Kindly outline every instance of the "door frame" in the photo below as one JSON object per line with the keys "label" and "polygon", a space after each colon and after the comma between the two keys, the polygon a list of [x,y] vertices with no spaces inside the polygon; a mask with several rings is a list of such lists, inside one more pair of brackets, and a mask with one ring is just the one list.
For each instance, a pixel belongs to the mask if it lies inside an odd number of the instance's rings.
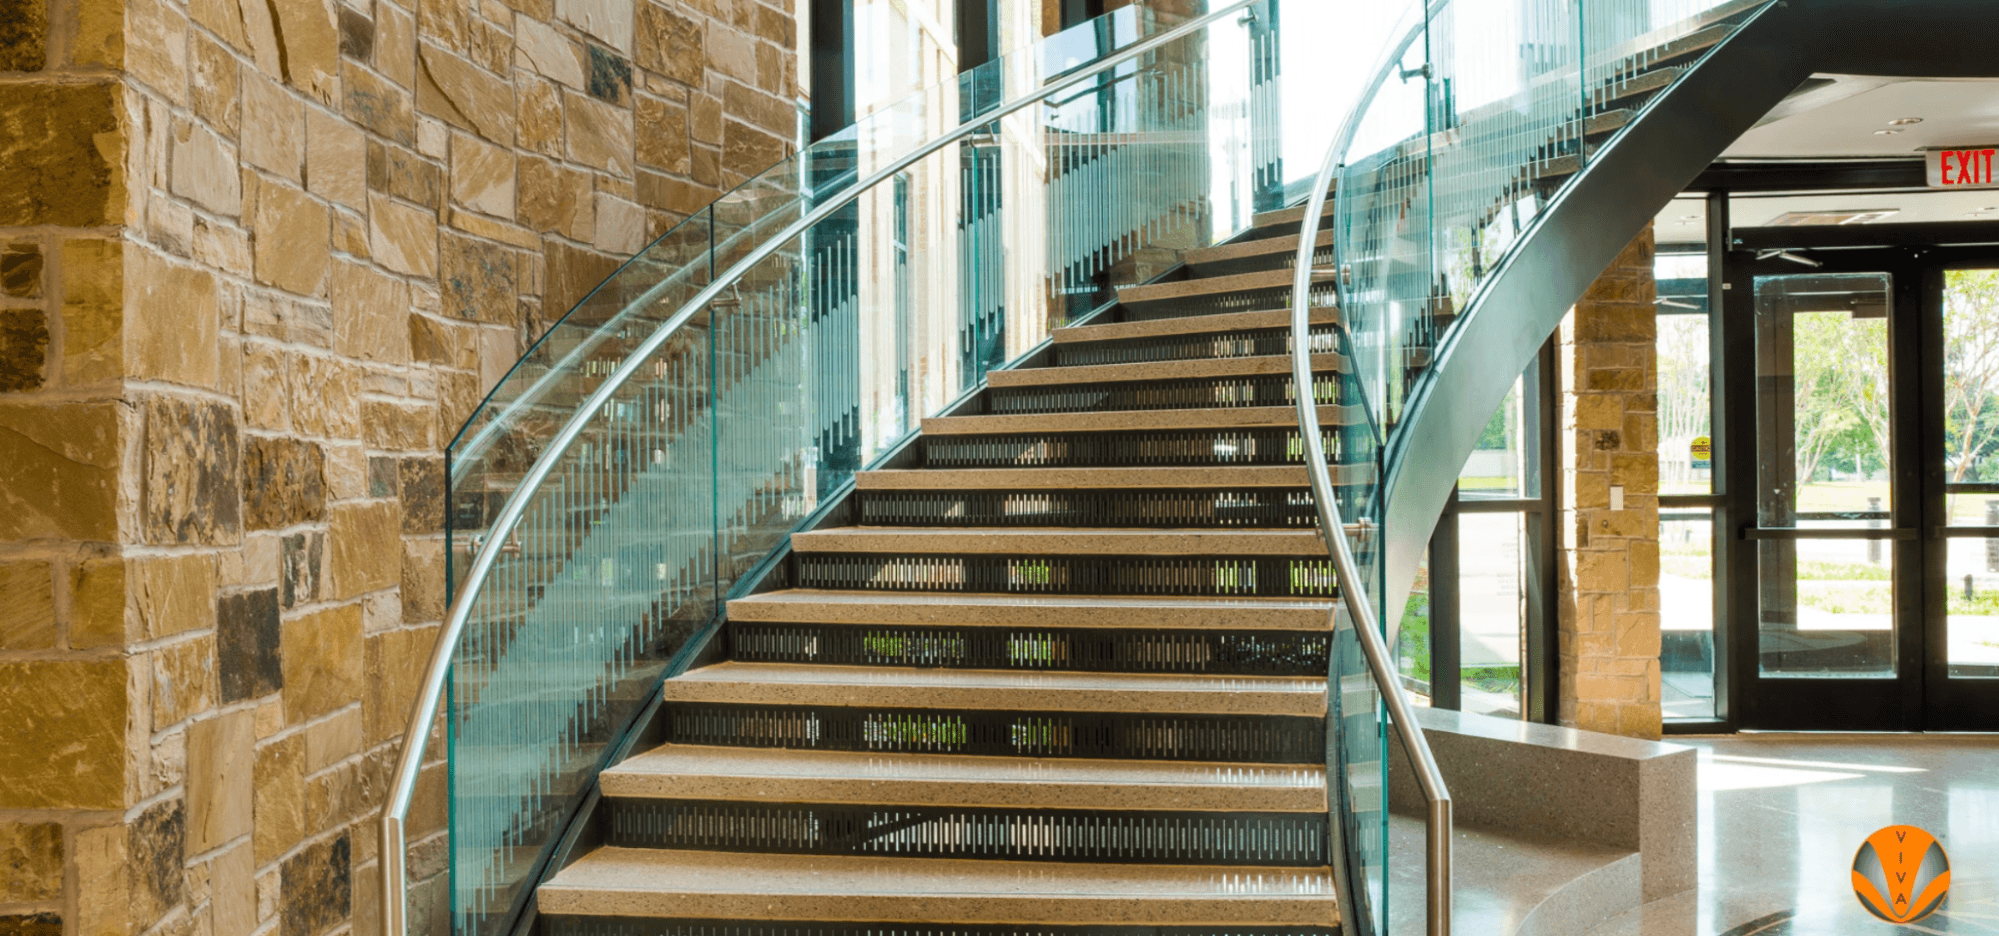
{"label": "door frame", "polygon": [[[1720,363],[1725,388],[1716,415],[1736,457],[1721,464],[1725,507],[1717,505],[1716,538],[1730,541],[1717,555],[1717,578],[1726,580],[1726,667],[1727,729],[1906,731],[1988,731],[1999,729],[1999,679],[1948,678],[1946,540],[1940,532],[1946,518],[1942,300],[1946,269],[1999,267],[1999,224],[1950,226],[1977,231],[1969,242],[1938,246],[1936,226],[1879,226],[1737,229],[1723,266],[1723,343],[1736,353]],[[1892,550],[1895,589],[1896,675],[1892,680],[1762,676],[1759,669],[1758,556],[1750,533],[1756,526],[1757,444],[1754,278],[1809,273],[1881,272],[1892,276],[1889,336],[1892,488],[1886,542]],[[1821,264],[1810,268],[1769,252],[1783,249]]]}

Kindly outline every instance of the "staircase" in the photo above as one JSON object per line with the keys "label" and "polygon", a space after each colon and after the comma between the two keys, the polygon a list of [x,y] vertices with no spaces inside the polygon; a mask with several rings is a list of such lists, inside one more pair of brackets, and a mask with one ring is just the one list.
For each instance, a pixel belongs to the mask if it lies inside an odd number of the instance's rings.
{"label": "staircase", "polygon": [[[1287,291],[1296,238],[1274,233],[1295,211],[1258,218],[1260,237],[1191,253],[1168,281],[1131,288],[1086,323],[1055,331],[1046,351],[1017,368],[991,372],[988,387],[954,414],[928,419],[900,467],[859,473],[843,525],[795,533],[776,588],[729,602],[720,660],[668,680],[648,734],[659,743],[602,773],[591,848],[537,891],[538,930],[548,933],[1337,933],[1328,850],[1325,697],[1334,578],[1314,523],[1291,396]],[[1315,311],[1314,366],[1329,401],[1346,368],[1331,307]],[[1328,404],[1320,414],[1334,443],[1353,415]],[[1368,478],[1365,466],[1338,465],[1341,479]]]}
{"label": "staircase", "polygon": [[[452,924],[553,933],[1371,933],[1389,924],[1384,744],[1392,664],[1366,658],[1346,611],[1307,473],[1296,394],[1309,393],[1348,540],[1369,582],[1387,582],[1356,614],[1397,609],[1429,530],[1416,500],[1447,492],[1483,418],[1426,431],[1422,419],[1491,290],[1542,272],[1507,267],[1626,131],[1646,130],[1646,101],[1681,84],[1764,0],[1654,0],[1701,17],[1616,32],[1619,0],[1590,0],[1593,60],[1556,49],[1516,93],[1458,112],[1447,60],[1382,72],[1427,82],[1414,126],[1377,153],[1341,153],[1339,208],[1315,220],[1313,291],[1300,328],[1290,306],[1305,207],[1249,215],[1287,180],[1276,162],[1211,158],[1220,147],[1275,153],[1276,22],[1266,2],[1216,0],[1204,15],[1063,76],[1026,75],[1033,110],[921,147],[869,132],[785,164],[749,189],[797,196],[720,243],[715,206],[624,267],[497,392],[454,453],[454,532],[485,531],[446,629],[408,736],[425,740],[449,673]],[[1126,171],[1018,176],[978,210],[980,250],[909,250],[911,213],[952,211],[928,185],[976,165],[996,173],[1071,163],[1064,146]],[[404,753],[384,822],[384,880],[392,931],[406,903],[403,830],[424,755],[421,741]],[[1537,324],[1494,346],[1457,410],[1488,412],[1548,331]],[[1069,325],[1051,329],[1079,299],[1167,254],[1180,264]],[[880,169],[868,181],[818,185],[821,156]],[[1207,74],[1208,62],[1251,63],[1246,98],[1208,100],[1246,76]],[[1260,189],[1232,188],[1223,166],[1250,167]],[[1294,386],[1294,344],[1302,342],[1312,386]],[[1107,107],[1129,80],[1134,106]]]}

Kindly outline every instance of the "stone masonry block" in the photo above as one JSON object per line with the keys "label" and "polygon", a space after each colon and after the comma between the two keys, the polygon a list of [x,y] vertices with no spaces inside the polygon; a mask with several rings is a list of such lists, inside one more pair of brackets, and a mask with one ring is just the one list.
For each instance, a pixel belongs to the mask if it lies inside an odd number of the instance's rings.
{"label": "stone masonry block", "polygon": [[[1611,465],[1611,484],[1623,486],[1628,493],[1655,494],[1658,490],[1658,457],[1655,449],[1651,452],[1613,455]],[[1656,530],[1653,535],[1656,539]]]}
{"label": "stone masonry block", "polygon": [[564,156],[561,92],[555,83],[523,74],[518,78],[517,107],[516,115],[520,146],[524,149],[552,157]]}
{"label": "stone masonry block", "polygon": [[208,401],[152,396],[143,401],[144,441],[140,514],[142,541],[154,544],[233,544],[241,538],[241,466],[240,443],[234,412],[222,405]]}
{"label": "stone masonry block", "polygon": [[53,809],[115,810],[124,808],[127,774],[126,745],[129,679],[126,660],[0,661],[0,712],[8,719],[9,731],[0,734],[0,762],[9,768],[0,774],[0,808],[30,810]]}
{"label": "stone masonry block", "polygon": [[424,451],[432,448],[435,419],[434,409],[428,405],[395,401],[370,399],[363,402],[363,422],[366,432],[366,438],[371,448],[410,451]]}
{"label": "stone masonry block", "polygon": [[188,848],[193,853],[205,853],[252,831],[254,747],[253,711],[239,708],[189,725],[187,746]]}
{"label": "stone masonry block", "polygon": [[262,745],[255,754],[253,795],[255,828],[253,836],[255,863],[260,866],[273,860],[296,845],[305,836],[304,777],[304,735],[294,734]]}
{"label": "stone masonry block", "polygon": [[120,432],[116,406],[107,402],[40,406],[0,405],[0,540],[18,541],[45,538],[109,542],[117,539],[116,496]]}
{"label": "stone masonry block", "polygon": [[146,809],[125,828],[132,921],[147,927],[183,900],[185,884],[186,831],[187,819],[185,804],[180,798],[160,802]]}
{"label": "stone masonry block", "polygon": [[400,510],[393,501],[343,505],[332,509],[330,531],[330,598],[345,599],[397,585],[400,578],[399,557],[392,547],[400,539]]}
{"label": "stone masonry block", "polygon": [[634,171],[633,112],[607,104],[583,94],[563,92],[566,149],[569,159],[623,178],[630,178]]}
{"label": "stone masonry block", "polygon": [[62,893],[64,853],[63,830],[60,823],[0,822],[0,903],[32,903],[58,900]]}
{"label": "stone masonry block", "polygon": [[337,98],[339,39],[332,12],[325,0],[270,0],[269,5],[274,14],[282,50],[281,59],[287,82],[323,104],[332,104]]}
{"label": "stone masonry block", "polygon": [[36,72],[42,70],[47,61],[47,39],[48,21],[46,0],[0,0],[0,71]]}
{"label": "stone masonry block", "polygon": [[437,636],[435,626],[384,632],[367,638],[368,693],[363,702],[366,744],[372,746],[401,734],[406,729],[415,697]]}
{"label": "stone masonry block", "polygon": [[85,227],[116,222],[124,217],[124,136],[119,113],[119,86],[112,84],[11,84],[0,85],[0,216],[0,226],[51,225]]}
{"label": "stone masonry block", "polygon": [[241,176],[236,150],[216,133],[197,123],[185,120],[176,120],[173,130],[171,184],[173,192],[216,214],[235,216],[241,214],[242,202]]}
{"label": "stone masonry block", "polygon": [[280,870],[281,893],[280,928],[284,933],[297,934],[322,933],[346,920],[352,912],[352,852],[349,834],[343,833],[333,839],[317,841],[298,853],[285,859]]}
{"label": "stone masonry block", "polygon": [[25,561],[0,564],[0,650],[27,650],[53,648],[57,639],[53,570],[49,562]]}
{"label": "stone masonry block", "polygon": [[42,296],[44,263],[41,244],[31,241],[7,243],[0,251],[0,295],[18,298],[34,299]]}
{"label": "stone masonry block", "polygon": [[132,592],[131,603],[137,612],[140,632],[147,640],[214,628],[216,577],[214,558],[210,553],[135,558],[127,561]]}
{"label": "stone masonry block", "polygon": [[323,449],[310,441],[281,437],[249,437],[244,446],[244,476],[245,524],[247,529],[281,528],[324,518],[326,498]]}
{"label": "stone masonry block", "polygon": [[350,121],[399,144],[408,145],[415,142],[415,117],[412,98],[407,91],[363,69],[347,69],[343,81],[343,112]]}
{"label": "stone masonry block", "polygon": [[35,391],[45,384],[49,368],[46,353],[50,338],[46,314],[38,309],[0,310],[0,392]]}
{"label": "stone masonry block", "polygon": [[330,215],[327,206],[297,189],[278,183],[265,183],[257,186],[257,200],[253,218],[255,268],[257,281],[301,296],[322,296],[330,262]]}
{"label": "stone masonry block", "polygon": [[438,228],[436,216],[421,209],[381,196],[370,196],[370,223],[369,252],[382,265],[397,272],[424,277],[437,276]]}
{"label": "stone masonry block", "polygon": [[510,147],[515,143],[515,104],[512,86],[468,61],[432,46],[419,47],[416,104],[418,112],[434,116],[494,143]]}
{"label": "stone masonry block", "polygon": [[445,232],[440,241],[442,273],[440,285],[444,295],[445,313],[456,317],[497,324],[508,324],[515,320],[518,272],[514,252],[498,245]]}
{"label": "stone masonry block", "polygon": [[283,688],[281,629],[276,589],[262,589],[223,597],[218,600],[218,653],[222,699],[225,704],[267,696]]}
{"label": "stone masonry block", "polygon": [[511,150],[487,144],[472,136],[460,134],[454,139],[451,149],[451,184],[453,201],[475,211],[502,218],[513,218],[515,213],[515,159]]}
{"label": "stone masonry block", "polygon": [[124,350],[126,376],[179,383],[210,389],[216,388],[220,374],[218,293],[213,275],[200,268],[175,264],[151,250],[135,246],[124,252],[129,273],[125,281]]}
{"label": "stone masonry block", "polygon": [[152,666],[151,696],[152,708],[152,731],[161,732],[217,705],[219,693],[215,638],[211,632],[156,649],[149,654]]}
{"label": "stone masonry block", "polygon": [[402,610],[405,622],[415,623],[441,620],[445,611],[444,596],[444,541],[437,539],[405,539],[402,548],[401,583]]}
{"label": "stone masonry block", "polygon": [[362,699],[362,621],[360,605],[346,605],[297,617],[282,624],[284,693],[287,721],[293,724],[321,716]]}

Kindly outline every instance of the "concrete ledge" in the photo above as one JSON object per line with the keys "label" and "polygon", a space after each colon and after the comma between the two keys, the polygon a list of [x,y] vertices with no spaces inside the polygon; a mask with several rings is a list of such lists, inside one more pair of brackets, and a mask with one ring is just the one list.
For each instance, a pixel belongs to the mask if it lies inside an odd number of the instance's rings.
{"label": "concrete ledge", "polygon": [[[1415,710],[1451,793],[1457,825],[1523,833],[1542,838],[1595,844],[1634,851],[1641,857],[1643,900],[1649,901],[1693,888],[1696,883],[1696,752],[1688,747],[1472,714],[1422,708]],[[1396,813],[1421,813],[1424,801],[1398,737],[1390,740],[1390,808]]]}

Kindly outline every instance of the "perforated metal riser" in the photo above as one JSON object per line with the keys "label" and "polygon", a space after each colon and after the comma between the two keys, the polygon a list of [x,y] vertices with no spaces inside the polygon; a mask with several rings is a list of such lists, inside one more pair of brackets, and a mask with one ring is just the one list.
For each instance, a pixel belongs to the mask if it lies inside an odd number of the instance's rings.
{"label": "perforated metal riser", "polygon": [[[984,399],[987,412],[994,414],[1009,414],[1292,406],[1292,379],[1287,374],[1249,378],[1225,378],[1023,387],[989,388]],[[1315,377],[1316,400],[1328,406],[1340,400],[1341,375],[1323,374]]]}
{"label": "perforated metal riser", "polygon": [[[1280,287],[1244,290],[1229,293],[1185,297],[1169,300],[1148,301],[1140,305],[1121,307],[1120,317],[1127,321],[1141,321],[1225,313],[1247,312],[1289,308],[1292,298],[1290,284]],[[1319,284],[1310,292],[1310,300],[1314,306],[1336,305],[1337,297],[1330,284]]]}
{"label": "perforated metal riser", "polygon": [[667,703],[665,724],[669,741],[686,744],[849,751],[912,752],[1007,756],[1117,758],[1305,764],[1324,761],[1324,719],[1282,716],[1238,717],[1201,715],[971,710],[952,712],[831,707]]}
{"label": "perforated metal riser", "polygon": [[[1303,445],[1299,432],[1285,429],[1254,430],[1189,430],[1165,432],[1066,434],[1062,433],[924,437],[922,441],[925,465],[932,468],[1005,467],[1108,467],[1170,465],[1266,465],[1303,464]],[[1339,432],[1324,431],[1321,436],[1330,462],[1338,463],[1342,457]]]}
{"label": "perforated metal riser", "polygon": [[806,588],[979,593],[1207,596],[1254,595],[1335,598],[1337,576],[1330,560],[1283,557],[1224,558],[1136,556],[1068,556],[1036,557],[807,553],[794,554],[799,585]]}
{"label": "perforated metal riser", "polygon": [[608,846],[714,850],[761,853],[1159,864],[1317,866],[1327,864],[1324,814],[1098,811],[830,804],[780,804],[611,798],[604,828]]}
{"label": "perforated metal riser", "polygon": [[672,935],[676,937],[753,937],[757,935],[804,935],[887,937],[986,937],[990,935],[1042,934],[1057,935],[1311,935],[1340,933],[1337,927],[1276,927],[1262,928],[1170,925],[1118,927],[1047,924],[933,924],[898,922],[809,922],[760,919],[742,921],[552,915],[538,918],[536,930],[545,934],[608,935]]}
{"label": "perforated metal riser", "polygon": [[847,665],[1112,672],[1323,676],[1328,671],[1329,640],[1326,635],[1306,632],[1185,632],[1127,629],[904,628],[862,625],[731,623],[727,628],[730,658],[742,661]]}
{"label": "perforated metal riser", "polygon": [[1037,526],[1196,528],[1310,528],[1317,522],[1309,490],[1296,489],[1196,490],[1117,490],[1053,491],[872,491],[855,493],[863,525],[976,526]]}
{"label": "perforated metal riser", "polygon": [[[1083,366],[1198,359],[1223,359],[1260,356],[1288,355],[1292,349],[1289,328],[1277,328],[1155,338],[1056,344],[1053,349],[1056,366]],[[1311,351],[1316,354],[1338,352],[1338,334],[1332,327],[1322,327],[1311,332]]]}

